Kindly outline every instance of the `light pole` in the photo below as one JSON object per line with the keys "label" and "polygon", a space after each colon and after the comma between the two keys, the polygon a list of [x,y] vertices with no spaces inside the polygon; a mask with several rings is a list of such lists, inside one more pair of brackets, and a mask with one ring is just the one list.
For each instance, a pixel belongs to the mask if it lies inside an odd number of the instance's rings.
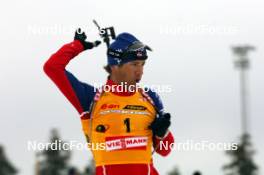
{"label": "light pole", "polygon": [[241,101],[241,105],[240,107],[241,113],[240,111],[241,116],[242,130],[242,135],[247,135],[249,131],[248,124],[249,123],[248,118],[248,86],[247,88],[248,83],[247,70],[248,70],[250,65],[249,66],[248,52],[251,51],[255,50],[256,49],[252,46],[248,45],[244,45],[242,46],[238,46],[232,47],[232,50],[234,54],[236,57],[234,61],[235,67],[236,68],[240,71],[240,92],[241,98],[240,96]]}
{"label": "light pole", "polygon": [[240,108],[241,110],[241,114],[242,134],[240,143],[237,144],[237,149],[227,151],[227,154],[231,156],[232,160],[231,163],[228,164],[224,166],[224,170],[229,170],[231,174],[250,175],[254,175],[257,173],[258,167],[254,162],[253,159],[254,151],[252,148],[252,144],[250,140],[249,128],[249,124],[248,103],[248,87],[247,89],[248,82],[247,71],[250,67],[249,63],[248,54],[249,51],[255,50],[256,49],[252,46],[248,45],[244,45],[240,46],[231,47],[233,52],[236,57],[235,61],[234,59],[235,67],[239,70],[240,80],[240,90],[241,98],[240,96],[241,104]]}

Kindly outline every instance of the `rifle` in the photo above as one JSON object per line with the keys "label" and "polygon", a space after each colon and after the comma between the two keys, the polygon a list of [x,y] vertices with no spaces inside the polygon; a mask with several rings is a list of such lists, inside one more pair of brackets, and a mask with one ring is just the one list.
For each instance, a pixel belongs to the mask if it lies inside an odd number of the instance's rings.
{"label": "rifle", "polygon": [[106,44],[107,48],[109,48],[110,44],[110,39],[114,40],[115,38],[116,40],[115,30],[114,32],[114,27],[110,26],[112,27],[109,27],[101,28],[96,21],[97,20],[93,20],[93,22],[96,26],[98,28],[100,37],[104,39],[103,40]]}

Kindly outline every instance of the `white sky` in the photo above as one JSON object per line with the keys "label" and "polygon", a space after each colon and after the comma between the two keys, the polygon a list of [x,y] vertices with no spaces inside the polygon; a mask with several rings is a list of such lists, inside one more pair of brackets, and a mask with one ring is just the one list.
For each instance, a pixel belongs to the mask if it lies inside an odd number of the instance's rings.
{"label": "white sky", "polygon": [[[145,69],[143,83],[169,85],[173,88],[173,92],[160,94],[167,109],[173,116],[171,129],[174,134],[176,142],[191,140],[198,141],[207,140],[213,142],[228,142],[237,141],[240,134],[239,95],[239,85],[238,72],[233,69],[233,56],[230,49],[231,45],[248,43],[257,47],[257,51],[250,54],[251,62],[251,68],[249,72],[250,90],[250,130],[257,153],[254,160],[262,169],[264,165],[264,156],[263,149],[264,143],[262,134],[263,130],[264,98],[263,68],[264,40],[263,36],[264,26],[263,1],[257,0],[232,1],[226,0],[219,1],[207,0],[197,1],[193,0],[179,1],[164,0],[160,1],[123,1],[119,0],[105,1],[100,0],[94,1],[59,1],[10,0],[1,3],[0,12],[0,36],[1,40],[0,77],[1,86],[0,97],[1,110],[0,123],[0,144],[4,145],[8,155],[12,161],[21,170],[20,175],[33,174],[34,153],[27,151],[27,140],[47,141],[50,128],[57,127],[65,140],[84,141],[77,113],[45,75],[42,70],[43,63],[63,44],[72,41],[74,29],[80,26],[86,29],[88,38],[92,40],[99,38],[91,19],[96,19],[103,26],[114,25],[117,33],[124,32],[131,32],[144,42],[149,44],[154,50],[149,59]],[[205,175],[219,175],[223,174],[221,167],[230,161],[222,151],[174,151],[168,158],[155,157],[155,164],[162,175],[172,169],[173,165],[178,165],[183,175],[189,175],[198,168]],[[106,78],[102,66],[106,63],[105,46],[80,54],[68,67],[80,80],[90,83],[104,83]],[[89,153],[75,151],[72,163],[82,168],[91,157]],[[45,32],[49,28],[54,30]]]}

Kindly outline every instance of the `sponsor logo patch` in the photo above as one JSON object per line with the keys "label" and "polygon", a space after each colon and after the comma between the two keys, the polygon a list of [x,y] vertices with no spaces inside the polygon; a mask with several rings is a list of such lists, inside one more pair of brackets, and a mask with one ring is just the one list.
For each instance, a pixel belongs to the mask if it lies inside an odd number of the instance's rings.
{"label": "sponsor logo patch", "polygon": [[117,137],[106,137],[106,142],[105,140],[106,146],[106,151],[124,150],[133,149],[145,150],[147,148],[147,144],[148,138],[146,137],[140,136],[130,137],[124,136],[121,136]]}
{"label": "sponsor logo patch", "polygon": [[101,107],[101,109],[118,109],[120,106],[116,104],[103,104]]}
{"label": "sponsor logo patch", "polygon": [[128,105],[126,106],[122,109],[136,110],[146,110],[146,107],[138,105]]}
{"label": "sponsor logo patch", "polygon": [[145,111],[133,111],[125,110],[113,109],[109,109],[111,110],[100,111],[99,115],[100,114],[101,115],[105,115],[113,113],[124,114],[130,114],[145,115],[151,115],[149,112]]}

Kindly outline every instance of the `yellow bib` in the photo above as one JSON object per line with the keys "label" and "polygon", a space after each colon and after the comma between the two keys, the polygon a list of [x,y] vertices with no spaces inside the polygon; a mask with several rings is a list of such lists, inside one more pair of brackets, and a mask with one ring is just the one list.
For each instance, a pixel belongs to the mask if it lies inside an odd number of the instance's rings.
{"label": "yellow bib", "polygon": [[95,145],[101,144],[101,148],[105,149],[96,149],[93,146],[92,151],[96,166],[115,164],[144,163],[151,163],[152,141],[152,131],[148,128],[156,116],[156,112],[152,104],[150,103],[138,92],[131,96],[119,96],[109,92],[105,92],[101,95],[100,100],[95,103],[91,115],[91,119],[82,120],[82,124],[85,135],[88,136],[91,144]]}

